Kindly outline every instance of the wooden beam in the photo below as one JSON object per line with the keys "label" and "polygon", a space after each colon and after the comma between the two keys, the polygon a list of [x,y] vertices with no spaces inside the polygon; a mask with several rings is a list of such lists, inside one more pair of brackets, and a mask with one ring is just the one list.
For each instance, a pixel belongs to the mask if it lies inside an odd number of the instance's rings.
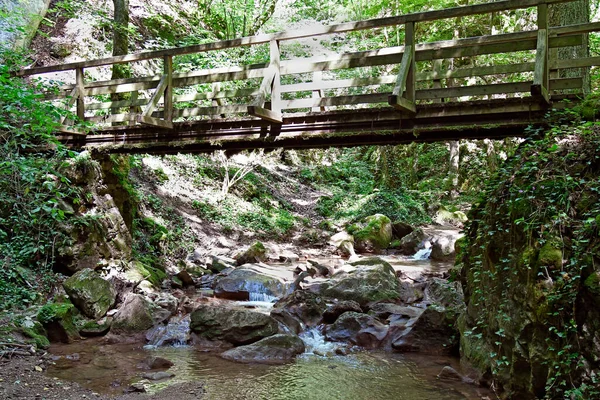
{"label": "wooden beam", "polygon": [[156,108],[158,103],[160,99],[163,95],[167,87],[168,83],[168,75],[163,75],[155,92],[150,99],[148,103],[142,112],[142,116],[148,116],[152,114]]}
{"label": "wooden beam", "polygon": [[550,101],[548,90],[549,83],[548,58],[548,41],[546,29],[540,29],[538,32],[538,43],[536,53],[536,63],[534,73],[534,79],[530,89],[532,96],[541,96],[548,105]]}
{"label": "wooden beam", "polygon": [[247,107],[248,114],[268,121],[274,123],[283,123],[283,118],[281,112],[277,112],[260,107],[252,105]]}
{"label": "wooden beam", "polygon": [[416,113],[416,107],[414,102],[410,101],[405,98],[394,95],[390,95],[388,98],[388,104],[397,109],[401,111],[409,112],[413,114]]}
{"label": "wooden beam", "polygon": [[77,136],[87,136],[87,132],[84,131],[74,127],[75,126],[68,125],[64,125],[60,124],[58,128],[58,131],[65,134]]}
{"label": "wooden beam", "polygon": [[152,117],[145,115],[138,115],[136,121],[142,124],[154,126],[161,128],[168,129],[173,129],[173,124],[172,122],[157,118]]}
{"label": "wooden beam", "polygon": [[85,116],[85,98],[86,94],[85,91],[84,72],[83,68],[76,68],[76,84],[78,92],[77,101],[76,112],[79,119],[83,120]]}
{"label": "wooden beam", "polygon": [[[281,116],[281,62],[280,46],[278,40],[270,40],[270,66],[274,72],[271,89],[271,105],[270,107],[272,115],[277,115]],[[277,119],[282,121],[281,117]]]}
{"label": "wooden beam", "polygon": [[[313,101],[317,101],[324,96],[323,92],[323,88],[322,71],[315,71],[313,73],[311,85],[312,95]],[[326,111],[326,107],[320,106],[322,107],[312,107],[312,112],[317,112],[321,111],[322,112]]]}
{"label": "wooden beam", "polygon": [[[69,95],[67,103],[65,108],[68,113],[78,98],[80,94],[80,92],[79,87],[75,86]],[[67,119],[67,117],[66,116],[62,116],[59,121],[59,124],[64,124]]]}
{"label": "wooden beam", "polygon": [[172,123],[173,117],[173,63],[172,56],[165,56],[164,61],[163,70],[165,78],[164,103],[164,120],[169,123]]}

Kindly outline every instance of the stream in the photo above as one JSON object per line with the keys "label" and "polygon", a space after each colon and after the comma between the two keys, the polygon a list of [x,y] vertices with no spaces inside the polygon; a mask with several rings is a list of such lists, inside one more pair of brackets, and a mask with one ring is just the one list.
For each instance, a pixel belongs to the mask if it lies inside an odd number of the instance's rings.
{"label": "stream", "polygon": [[[395,399],[478,400],[491,396],[488,390],[456,380],[450,381],[436,378],[445,365],[460,371],[459,360],[445,356],[434,356],[412,353],[397,353],[351,349],[347,355],[334,355],[334,348],[340,345],[326,342],[318,330],[312,329],[300,335],[306,345],[306,351],[293,362],[282,365],[241,364],[222,359],[215,351],[186,345],[189,333],[189,317],[172,318],[168,325],[153,328],[148,336],[150,344],[106,344],[102,338],[93,338],[70,344],[53,344],[50,350],[55,362],[46,369],[49,376],[78,383],[98,393],[118,395],[132,383],[142,381],[148,392],[154,393],[169,385],[188,382],[203,382],[206,392],[203,398],[219,400],[260,399],[307,399],[374,400]],[[409,277],[446,270],[448,265],[432,263],[427,259],[427,254],[422,253],[415,257],[384,257],[389,263]],[[175,364],[166,371],[175,375],[171,378],[156,381],[147,380],[142,375],[148,371],[141,368],[144,359],[153,356],[164,357]],[[250,302],[238,302],[242,306],[253,306],[267,311],[275,299],[258,294],[251,296]]]}

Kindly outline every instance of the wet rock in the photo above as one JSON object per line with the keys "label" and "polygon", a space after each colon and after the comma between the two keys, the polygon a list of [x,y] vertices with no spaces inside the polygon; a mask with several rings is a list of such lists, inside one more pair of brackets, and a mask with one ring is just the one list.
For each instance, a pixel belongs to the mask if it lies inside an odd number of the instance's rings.
{"label": "wet rock", "polygon": [[250,263],[255,263],[265,261],[267,251],[265,247],[261,242],[257,241],[244,251],[235,256],[236,264],[239,266]]}
{"label": "wet rock", "polygon": [[127,388],[122,391],[125,393],[145,393],[146,391],[145,385],[141,383],[133,383]]}
{"label": "wet rock", "polygon": [[322,315],[326,308],[326,304],[322,298],[316,294],[305,291],[296,291],[291,294],[278,301],[271,312],[271,316],[288,327],[293,332],[297,334],[306,328],[314,327],[320,322]]}
{"label": "wet rock", "polygon": [[111,327],[112,322],[112,318],[105,318],[99,321],[87,321],[82,324],[78,325],[78,329],[81,336],[88,337],[95,337],[102,336],[106,335],[109,331]]}
{"label": "wet rock", "polygon": [[214,289],[215,296],[232,300],[250,300],[250,293],[256,293],[263,294],[274,297],[282,297],[288,293],[289,289],[289,285],[282,279],[261,266],[252,264],[246,264],[239,268],[234,270],[227,276],[219,279]]}
{"label": "wet rock", "polygon": [[434,237],[431,242],[432,245],[430,258],[433,260],[442,261],[450,261],[454,260],[455,256],[455,244],[457,237],[453,235],[443,235]]}
{"label": "wet rock", "polygon": [[420,283],[416,283],[411,281],[401,281],[399,285],[399,298],[401,302],[407,304],[411,304],[423,300],[424,296],[424,284]]}
{"label": "wet rock", "polygon": [[65,302],[63,303],[49,303],[43,306],[39,311],[37,315],[37,318],[47,332],[48,340],[52,343],[60,342],[65,343],[69,343],[80,338],[78,331],[74,323],[74,319],[77,313],[76,308],[69,302]]}
{"label": "wet rock", "polygon": [[399,316],[409,318],[416,318],[421,315],[424,309],[415,307],[406,306],[402,306],[397,304],[389,303],[378,303],[370,307],[368,314],[373,316],[383,321],[384,321],[393,316]]}
{"label": "wet rock", "polygon": [[339,316],[346,312],[351,311],[359,313],[362,313],[363,311],[359,304],[355,301],[351,300],[344,300],[336,303],[328,307],[323,314],[322,319],[324,323],[328,324],[332,324],[337,320]]}
{"label": "wet rock", "polygon": [[286,252],[287,253],[283,253],[278,256],[278,260],[281,262],[287,263],[291,263],[298,262],[300,258],[297,254]]}
{"label": "wet rock", "polygon": [[236,264],[236,260],[228,257],[216,255],[211,255],[211,263],[208,265],[210,270],[215,273],[219,273],[228,268],[233,268]]}
{"label": "wet rock", "polygon": [[305,350],[304,342],[296,335],[282,334],[276,334],[249,345],[242,346],[234,348],[223,353],[221,356],[226,359],[243,363],[253,363],[276,364],[287,362],[291,360],[296,356],[303,353]]}
{"label": "wet rock", "polygon": [[394,222],[392,225],[392,230],[393,236],[397,239],[401,239],[403,238],[414,231],[414,227],[411,226],[411,225],[404,222],[398,221],[399,222]]}
{"label": "wet rock", "polygon": [[142,332],[150,328],[156,323],[164,321],[164,311],[168,311],[155,306],[147,300],[144,296],[130,292],[116,314],[115,314],[111,330],[112,333],[120,334],[135,333]]}
{"label": "wet rock", "polygon": [[399,291],[399,283],[394,270],[390,264],[377,257],[373,257],[355,262],[349,264],[354,268],[350,270],[341,270],[334,274],[328,287],[324,287],[323,294],[328,297],[354,301],[358,302],[361,306],[371,302],[396,299],[400,296]]}
{"label": "wet rock", "polygon": [[380,214],[374,214],[376,215],[369,216],[359,223],[352,226],[353,227],[352,231],[355,241],[355,247],[360,252],[378,252],[389,247],[392,237],[392,225],[390,220],[387,216]]}
{"label": "wet rock", "polygon": [[313,269],[315,269],[317,277],[318,276],[328,277],[331,273],[330,269],[325,265],[318,262],[314,260],[308,259],[306,263],[310,264]]}
{"label": "wet rock", "polygon": [[220,305],[208,304],[202,304],[191,315],[191,321],[190,326],[191,330],[203,338],[210,340],[223,340],[231,343],[237,345],[249,344],[257,341],[265,337],[271,336],[277,333],[278,327],[277,321],[268,315],[244,309],[235,309]]}
{"label": "wet rock", "polygon": [[152,356],[145,359],[139,364],[138,363],[138,368],[143,369],[167,369],[174,365],[170,360],[160,357],[156,356]]}
{"label": "wet rock", "polygon": [[162,371],[157,371],[159,372],[150,372],[142,374],[143,378],[156,381],[157,380],[161,380],[173,377],[176,375],[174,373]]}
{"label": "wet rock", "polygon": [[85,269],[76,273],[64,282],[63,286],[71,301],[84,315],[90,318],[95,319],[103,317],[106,313],[115,303],[117,293],[112,283],[104,279],[91,269]]}
{"label": "wet rock", "polygon": [[188,271],[184,270],[181,270],[175,275],[179,280],[184,288],[194,286],[194,281]]}
{"label": "wet rock", "polygon": [[401,239],[400,246],[402,253],[408,255],[412,255],[416,253],[419,249],[424,248],[424,242],[430,239],[430,236],[424,232],[421,228],[417,228],[412,232]]}
{"label": "wet rock", "polygon": [[154,304],[160,307],[169,311],[173,314],[176,313],[178,307],[179,301],[176,297],[171,294],[167,292],[160,292],[154,301]]}
{"label": "wet rock", "polygon": [[437,376],[438,379],[449,380],[458,381],[462,381],[463,379],[462,375],[457,371],[453,368],[449,366],[444,366],[440,373]]}
{"label": "wet rock", "polygon": [[462,288],[459,282],[450,282],[444,279],[438,278],[431,278],[428,282],[425,292],[429,300],[434,303],[446,307],[453,308],[458,314],[465,308]]}
{"label": "wet rock", "polygon": [[356,345],[368,348],[374,348],[378,347],[386,336],[388,329],[385,325],[378,321],[373,317],[369,315],[350,311],[343,314],[337,319],[335,323],[328,328],[326,332],[326,338],[333,341],[338,341],[349,342]]}
{"label": "wet rock", "polygon": [[338,250],[344,255],[352,257],[356,256],[354,248],[354,237],[350,234],[345,231],[341,231],[333,235],[329,240],[329,244],[336,248]]}

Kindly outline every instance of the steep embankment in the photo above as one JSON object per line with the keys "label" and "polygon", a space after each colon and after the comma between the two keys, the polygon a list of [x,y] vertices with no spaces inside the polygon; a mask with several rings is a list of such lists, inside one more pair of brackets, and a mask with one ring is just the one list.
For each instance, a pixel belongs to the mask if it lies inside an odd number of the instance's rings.
{"label": "steep embankment", "polygon": [[580,122],[569,127],[564,125],[551,131],[545,140],[524,142],[519,152],[502,169],[471,213],[461,256],[456,261],[462,265],[461,277],[468,309],[461,322],[461,351],[464,358],[477,366],[503,397],[515,399],[556,398],[600,399],[600,284],[600,128],[596,125]]}

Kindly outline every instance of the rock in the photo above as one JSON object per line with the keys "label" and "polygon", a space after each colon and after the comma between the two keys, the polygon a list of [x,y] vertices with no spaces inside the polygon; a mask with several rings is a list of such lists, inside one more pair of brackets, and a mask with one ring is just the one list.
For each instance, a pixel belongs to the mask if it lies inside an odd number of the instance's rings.
{"label": "rock", "polygon": [[401,329],[391,332],[392,340],[392,348],[400,352],[419,352],[431,354],[453,354],[457,352],[458,348],[458,330],[456,327],[456,322],[457,314],[452,311],[440,306],[430,306],[417,318],[412,319]]}
{"label": "rock", "polygon": [[308,265],[309,264],[315,269],[316,273],[316,275],[326,277],[330,275],[331,273],[330,269],[327,266],[320,263],[316,261],[309,259],[307,261]]}
{"label": "rock", "polygon": [[233,361],[244,363],[252,363],[277,364],[287,362],[305,351],[305,344],[298,336],[287,334],[276,334],[251,344],[234,348],[221,354],[221,357]]}
{"label": "rock", "polygon": [[260,313],[244,309],[235,309],[220,305],[209,304],[201,304],[191,315],[190,329],[202,338],[210,340],[223,340],[236,345],[250,344],[266,337],[276,334],[278,330],[278,326],[277,321],[267,315]]}
{"label": "rock", "polygon": [[407,306],[402,306],[397,304],[389,303],[378,303],[370,307],[368,314],[374,316],[380,320],[384,321],[393,316],[399,316],[409,318],[416,318],[421,315],[424,309],[415,307]]}
{"label": "rock", "polygon": [[236,260],[228,257],[216,255],[211,255],[211,263],[208,265],[210,270],[215,273],[219,273],[228,268],[233,268],[236,264]]}
{"label": "rock", "polygon": [[314,327],[320,322],[322,315],[326,308],[325,302],[319,295],[306,291],[296,291],[276,302],[270,314],[273,318],[287,326],[293,332],[297,334],[307,328]]}
{"label": "rock", "polygon": [[438,210],[433,218],[433,220],[436,224],[441,225],[449,224],[458,227],[462,227],[464,223],[468,220],[465,213],[461,211],[451,211],[443,206],[439,206]]}
{"label": "rock", "polygon": [[171,361],[161,357],[156,356],[152,356],[145,359],[139,364],[138,363],[138,368],[143,369],[167,369],[175,364]]}
{"label": "rock", "polygon": [[338,250],[344,255],[354,257],[352,256],[356,256],[354,249],[354,237],[350,234],[344,231],[334,234],[329,240],[329,244],[333,246]]}
{"label": "rock", "polygon": [[247,264],[239,268],[234,270],[227,276],[220,279],[215,286],[214,291],[216,297],[242,301],[250,299],[250,293],[262,294],[273,297],[282,297],[289,292],[289,285],[282,279],[259,265]]}
{"label": "rock", "polygon": [[177,298],[171,294],[167,292],[160,292],[154,301],[155,305],[171,312],[171,314],[175,314],[177,310],[179,302]]}
{"label": "rock", "polygon": [[129,293],[123,303],[114,317],[111,332],[116,334],[139,333],[151,328],[156,323],[163,322],[166,316],[162,312],[166,311],[170,315],[168,311],[155,306],[143,296],[138,294]]}
{"label": "rock", "polygon": [[355,246],[358,251],[363,252],[378,252],[389,247],[392,237],[392,225],[390,220],[387,216],[380,214],[376,214],[366,218],[358,224],[354,225],[354,229],[352,231],[355,241]]}
{"label": "rock", "polygon": [[146,389],[143,383],[133,383],[127,388],[122,391],[125,393],[145,393],[146,391]]}
{"label": "rock", "polygon": [[449,366],[444,366],[440,373],[437,376],[438,379],[448,380],[459,381],[463,381],[463,378],[461,374],[453,368]]}
{"label": "rock", "polygon": [[412,255],[416,253],[419,249],[424,248],[424,242],[430,238],[421,228],[417,228],[412,232],[401,239],[400,246],[402,253],[408,255]]}
{"label": "rock", "polygon": [[81,336],[88,337],[94,337],[103,336],[107,334],[111,328],[112,320],[111,318],[105,318],[99,321],[88,321],[78,326],[78,329]]}
{"label": "rock", "polygon": [[266,257],[267,250],[261,242],[257,241],[244,251],[235,256],[236,264],[239,266],[250,263],[255,263],[265,261]]}
{"label": "rock", "polygon": [[336,303],[328,307],[323,314],[322,319],[324,323],[331,324],[335,322],[339,316],[346,312],[351,311],[359,313],[362,313],[363,311],[359,304],[355,301],[351,300],[344,300]]}
{"label": "rock", "polygon": [[103,317],[106,313],[115,303],[117,294],[113,284],[104,279],[91,269],[83,269],[72,276],[63,283],[63,287],[74,305],[86,316],[93,319],[97,319]]}
{"label": "rock", "polygon": [[393,237],[397,239],[401,239],[403,238],[414,231],[414,227],[404,222],[398,221],[399,222],[394,222],[392,225],[392,229]]}
{"label": "rock", "polygon": [[153,380],[161,380],[173,377],[176,375],[174,373],[162,371],[157,371],[159,372],[151,372],[145,373],[141,376],[146,379]]}
{"label": "rock", "polygon": [[340,341],[349,342],[353,344],[368,348],[373,348],[378,347],[386,336],[388,329],[385,325],[369,315],[350,311],[341,315],[326,331],[326,338],[333,341]]}
{"label": "rock", "polygon": [[401,281],[399,288],[399,298],[401,302],[407,304],[411,304],[423,300],[424,296],[424,283],[417,283],[410,281]]}
{"label": "rock", "polygon": [[334,274],[331,280],[331,285],[324,287],[323,294],[328,297],[354,301],[358,302],[361,306],[371,302],[396,299],[399,297],[399,283],[394,270],[388,263],[376,257],[359,261],[349,264],[355,269],[348,271],[341,270]]}
{"label": "rock", "polygon": [[286,252],[287,253],[283,253],[278,256],[278,260],[281,262],[287,263],[291,263],[298,262],[300,258],[297,254]]}
{"label": "rock", "polygon": [[438,278],[431,278],[427,283],[428,285],[425,291],[430,301],[438,305],[448,308],[452,308],[458,314],[465,308],[462,288],[459,282],[450,282],[444,279]]}
{"label": "rock", "polygon": [[39,311],[37,315],[37,318],[47,332],[48,340],[52,343],[60,342],[65,343],[70,343],[80,338],[78,331],[74,323],[74,318],[77,313],[76,308],[69,302],[65,302],[63,303],[49,303],[43,306]]}
{"label": "rock", "polygon": [[455,256],[455,243],[458,237],[451,235],[446,235],[442,236],[437,236],[432,239],[431,244],[432,245],[430,258],[433,260],[442,261],[450,261],[454,260]]}

